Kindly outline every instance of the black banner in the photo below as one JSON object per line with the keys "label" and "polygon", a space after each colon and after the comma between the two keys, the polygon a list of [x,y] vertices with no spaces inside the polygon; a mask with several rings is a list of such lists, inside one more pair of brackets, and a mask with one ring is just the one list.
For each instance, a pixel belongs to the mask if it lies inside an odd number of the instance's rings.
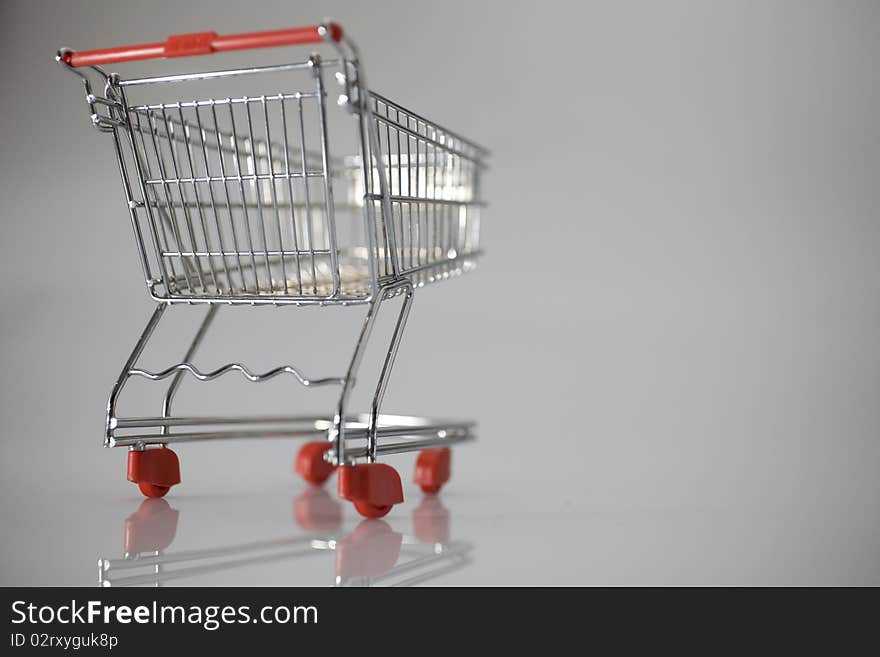
{"label": "black banner", "polygon": [[209,650],[263,652],[270,648],[372,648],[371,654],[405,646],[417,652],[427,648],[456,651],[469,647],[476,637],[499,644],[539,645],[567,641],[613,641],[617,646],[655,641],[696,642],[710,632],[714,643],[753,645],[746,637],[760,637],[763,646],[774,637],[783,644],[830,637],[836,649],[853,641],[876,622],[877,590],[659,589],[477,589],[431,588],[405,590],[381,589],[215,588],[145,589],[76,589],[3,589],[4,654],[84,651],[90,654],[176,654],[181,647],[194,645]]}

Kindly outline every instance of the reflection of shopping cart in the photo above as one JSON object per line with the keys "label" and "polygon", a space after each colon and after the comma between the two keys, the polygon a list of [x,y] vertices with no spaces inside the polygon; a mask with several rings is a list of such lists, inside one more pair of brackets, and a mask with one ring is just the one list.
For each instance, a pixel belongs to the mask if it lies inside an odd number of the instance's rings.
{"label": "reflection of shopping cart", "polygon": [[146,500],[125,520],[124,557],[117,559],[98,559],[98,580],[100,586],[160,586],[166,583],[223,572],[231,569],[320,555],[329,552],[335,555],[335,586],[411,586],[457,569],[469,563],[470,545],[449,538],[449,512],[435,496],[427,496],[412,512],[413,533],[409,535],[398,533],[382,520],[364,520],[346,535],[341,535],[342,513],[340,505],[321,488],[310,488],[293,502],[296,522],[310,535],[183,551],[167,551],[175,537],[179,513],[164,500]]}
{"label": "reflection of shopping cart", "polygon": [[[328,23],[311,27],[224,36],[206,33],[171,36],[166,42],[91,51],[59,50],[58,61],[82,79],[92,123],[112,136],[148,293],[159,303],[119,376],[108,403],[105,445],[130,447],[128,476],[146,496],[159,497],[180,480],[177,455],[166,446],[179,441],[264,434],[301,435],[306,430],[325,429],[327,441],[306,445],[297,457],[298,469],[309,482],[322,481],[339,465],[339,492],[366,516],[379,517],[403,499],[399,476],[389,465],[375,463],[379,454],[421,449],[416,479],[425,490],[436,490],[449,478],[449,444],[471,437],[464,424],[439,425],[427,421],[383,422],[379,411],[416,288],[471,269],[478,258],[481,201],[479,181],[487,152],[474,143],[368,89],[356,47],[337,24]],[[221,305],[366,305],[367,313],[345,374],[313,378],[288,364],[257,374],[236,361],[205,371],[192,364],[194,354]],[[234,371],[253,383],[287,374],[305,387],[339,385],[338,402],[330,419],[273,417],[184,417],[171,414],[173,400],[185,374],[204,382]],[[295,44],[326,44],[333,53],[328,60],[316,54],[296,63],[135,78],[105,73],[103,64]],[[154,372],[137,364],[169,304],[207,304],[206,316],[181,361]],[[398,296],[403,300],[367,416],[349,419],[346,403],[382,302]],[[131,377],[170,381],[160,416],[120,417],[116,409],[121,392]],[[356,118],[356,130],[337,129],[335,104]],[[338,103],[329,103],[325,72],[330,70],[339,86]],[[339,159],[331,154],[348,150],[360,154]]]}

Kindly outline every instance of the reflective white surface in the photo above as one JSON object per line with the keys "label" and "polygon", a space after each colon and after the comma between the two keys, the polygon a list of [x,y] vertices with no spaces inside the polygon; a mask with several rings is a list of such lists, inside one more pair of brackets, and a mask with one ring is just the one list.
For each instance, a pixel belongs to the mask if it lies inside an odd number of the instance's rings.
{"label": "reflective white surface", "polygon": [[[674,485],[655,481],[656,489],[617,498],[600,488],[619,486],[594,482],[490,483],[477,477],[459,477],[437,498],[424,497],[411,483],[406,486],[406,502],[381,521],[363,521],[349,504],[336,501],[331,480],[328,493],[311,488],[286,474],[287,446],[266,442],[251,449],[251,456],[264,456],[264,481],[222,482],[191,478],[162,500],[143,501],[132,485],[121,481],[122,451],[99,455],[114,461],[120,472],[100,496],[82,487],[67,490],[50,480],[30,489],[4,490],[4,538],[2,542],[3,584],[98,585],[98,559],[116,562],[101,577],[112,584],[219,585],[359,585],[420,584],[448,585],[571,584],[860,584],[878,581],[877,555],[880,547],[876,510],[876,480],[865,479],[875,464],[856,467],[846,489],[827,495],[801,485],[802,475],[743,467],[733,480]],[[767,477],[779,478],[791,492],[771,500],[766,499]],[[235,463],[232,445],[213,450],[215,462]],[[198,448],[181,450],[185,467],[198,457]],[[147,560],[147,567],[124,568],[127,549],[129,562]],[[154,550],[160,550],[161,573],[152,569]],[[455,455],[460,461],[472,456],[464,446]],[[451,557],[432,558],[445,549]],[[405,478],[410,469],[399,459]]]}

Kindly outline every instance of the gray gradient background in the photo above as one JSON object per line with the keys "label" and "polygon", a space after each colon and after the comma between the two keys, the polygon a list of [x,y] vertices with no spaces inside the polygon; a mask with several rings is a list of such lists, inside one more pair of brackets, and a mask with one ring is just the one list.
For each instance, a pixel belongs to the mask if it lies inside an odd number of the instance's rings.
{"label": "gray gradient background", "polygon": [[[173,33],[213,29],[220,33],[302,24],[332,14],[359,41],[373,88],[486,144],[493,152],[484,190],[491,203],[484,222],[485,259],[472,275],[419,292],[385,408],[391,411],[472,417],[480,422],[479,442],[456,451],[454,483],[442,494],[455,537],[475,545],[472,564],[432,581],[451,584],[880,584],[880,132],[880,6],[873,2],[293,2],[4,2],[0,6],[3,49],[0,172],[2,226],[0,268],[0,584],[93,584],[95,558],[121,556],[123,519],[141,503],[136,489],[124,481],[124,451],[99,448],[106,393],[151,309],[142,286],[109,139],[89,129],[78,83],[51,60],[58,45],[87,48],[156,40]],[[302,534],[291,518],[291,501],[305,489],[289,472],[296,445],[280,441],[180,447],[185,482],[167,498],[181,513],[173,549],[198,549]],[[358,311],[300,314],[321,329],[301,329],[295,310],[227,311],[204,362],[228,359],[230,347],[264,331],[251,358],[259,365],[289,360],[345,356]],[[311,559],[260,563],[180,582],[198,584],[331,584],[332,556]],[[218,382],[215,390],[223,405],[258,403],[253,387]],[[406,532],[420,494],[407,483],[407,502],[388,517],[389,525]],[[305,393],[279,382],[271,394],[298,409]],[[395,459],[408,480],[412,457]],[[328,339],[323,351],[311,346],[316,334]],[[346,507],[345,531],[359,521]]]}

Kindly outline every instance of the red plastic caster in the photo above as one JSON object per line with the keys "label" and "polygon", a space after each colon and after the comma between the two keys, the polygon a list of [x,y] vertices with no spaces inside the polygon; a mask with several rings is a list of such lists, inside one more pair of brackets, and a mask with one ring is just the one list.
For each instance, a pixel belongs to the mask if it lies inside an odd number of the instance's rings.
{"label": "red plastic caster", "polygon": [[149,498],[162,498],[170,490],[170,486],[157,485],[145,482],[139,482],[138,485],[139,489],[143,495]]}
{"label": "red plastic caster", "polygon": [[361,500],[354,500],[353,503],[357,511],[366,518],[376,519],[381,518],[389,513],[393,505],[378,505]]}
{"label": "red plastic caster", "polygon": [[393,505],[404,501],[401,480],[396,470],[387,464],[375,463],[368,463],[354,466],[343,466],[339,468],[338,493],[340,498],[352,501],[357,511],[366,518],[379,518],[384,516],[389,512]]}
{"label": "red plastic caster", "polygon": [[304,444],[297,453],[294,470],[307,482],[314,485],[322,485],[335,470],[336,466],[324,460],[324,454],[332,447],[332,443],[328,441],[317,441]]}
{"label": "red plastic caster", "polygon": [[436,494],[451,477],[451,450],[448,448],[422,449],[417,458],[414,479],[415,483],[419,485],[425,494]]}
{"label": "red plastic caster", "polygon": [[142,494],[150,498],[159,498],[164,496],[172,486],[180,483],[179,459],[176,453],[166,447],[148,448],[141,450],[132,450],[128,451],[127,474],[127,480],[137,484]]}

